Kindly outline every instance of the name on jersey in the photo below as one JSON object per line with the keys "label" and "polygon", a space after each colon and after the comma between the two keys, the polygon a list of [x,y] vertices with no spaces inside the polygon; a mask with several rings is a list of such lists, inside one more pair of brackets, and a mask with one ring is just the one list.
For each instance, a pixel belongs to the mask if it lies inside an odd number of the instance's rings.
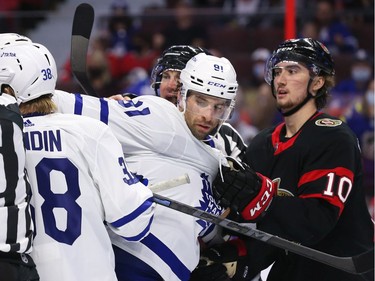
{"label": "name on jersey", "polygon": [[62,147],[61,134],[60,130],[49,130],[47,131],[35,131],[25,132],[24,135],[24,142],[25,148],[26,150],[39,151],[46,151],[51,152],[58,151],[62,151]]}

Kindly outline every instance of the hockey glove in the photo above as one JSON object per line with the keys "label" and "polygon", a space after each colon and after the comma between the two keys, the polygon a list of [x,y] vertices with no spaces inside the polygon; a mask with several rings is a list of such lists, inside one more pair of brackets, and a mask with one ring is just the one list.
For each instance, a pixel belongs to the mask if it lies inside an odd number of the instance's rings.
{"label": "hockey glove", "polygon": [[227,273],[226,272],[226,268],[223,264],[213,263],[214,264],[206,265],[198,265],[198,267],[192,272],[189,280],[192,281],[230,281],[230,279]]}
{"label": "hockey glove", "polygon": [[276,190],[271,180],[264,176],[252,170],[247,164],[231,161],[230,167],[222,166],[221,169],[213,183],[213,192],[216,200],[224,207],[230,207],[230,209],[241,214],[244,219],[248,221],[255,222],[261,218],[264,214],[264,211],[269,207]]}
{"label": "hockey glove", "polygon": [[198,281],[219,281],[227,281],[236,274],[237,265],[237,261],[242,257],[246,256],[247,252],[245,245],[242,240],[236,239],[209,248],[202,252],[200,261],[196,269],[192,273],[190,280]]}

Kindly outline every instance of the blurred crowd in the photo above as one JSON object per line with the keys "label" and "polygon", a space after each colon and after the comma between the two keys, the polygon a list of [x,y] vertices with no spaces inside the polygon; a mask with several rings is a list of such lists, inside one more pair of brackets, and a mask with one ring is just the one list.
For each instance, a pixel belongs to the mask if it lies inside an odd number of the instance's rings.
{"label": "blurred crowd", "polygon": [[51,11],[55,9],[59,3],[66,1],[64,0],[0,0],[0,10],[1,14],[0,21],[0,33],[14,31],[21,34],[25,34],[29,30],[33,28],[40,22],[45,18],[46,11]]}
{"label": "blurred crowd", "polygon": [[[264,81],[263,75],[265,63],[274,47],[283,40],[283,14],[284,0],[252,0],[160,1],[144,1],[141,14],[131,14],[129,7],[131,1],[114,0],[111,4],[110,14],[101,20],[99,35],[91,40],[88,57],[88,74],[97,93],[103,97],[126,92],[142,95],[155,94],[150,87],[150,74],[156,60],[163,50],[171,45],[184,44],[198,46],[206,48],[215,55],[224,56],[231,60],[237,70],[240,87],[235,114],[230,121],[247,143],[261,130],[279,122],[281,117],[275,108],[270,88]],[[297,36],[317,39],[326,45],[334,57],[336,66],[336,85],[332,90],[329,105],[325,110],[334,116],[338,116],[348,123],[357,135],[360,142],[363,154],[365,181],[367,196],[372,214],[374,202],[374,32],[374,1],[326,0],[308,1],[296,0],[297,7],[304,7],[305,14],[299,16],[297,20]],[[60,71],[59,80],[60,88],[70,91],[80,91],[71,73],[69,58],[66,63]],[[245,39],[246,32],[258,30],[258,37]],[[234,31],[246,31],[239,35],[238,43],[233,36]],[[281,31],[281,38],[272,36],[272,30]],[[223,41],[212,40],[212,33]],[[226,38],[224,30],[228,29],[230,37]],[[257,41],[269,44],[258,46]]]}

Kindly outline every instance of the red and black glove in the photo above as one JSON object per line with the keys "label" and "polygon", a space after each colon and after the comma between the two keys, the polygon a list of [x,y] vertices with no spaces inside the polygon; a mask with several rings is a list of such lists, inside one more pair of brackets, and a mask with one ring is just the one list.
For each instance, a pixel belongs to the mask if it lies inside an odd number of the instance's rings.
{"label": "red and black glove", "polygon": [[222,167],[213,183],[213,193],[216,200],[225,208],[229,207],[233,211],[240,213],[243,218],[248,221],[255,222],[262,217],[269,206],[276,191],[276,189],[272,181],[266,177],[254,171],[246,163],[238,163],[232,160],[231,167],[222,166]]}

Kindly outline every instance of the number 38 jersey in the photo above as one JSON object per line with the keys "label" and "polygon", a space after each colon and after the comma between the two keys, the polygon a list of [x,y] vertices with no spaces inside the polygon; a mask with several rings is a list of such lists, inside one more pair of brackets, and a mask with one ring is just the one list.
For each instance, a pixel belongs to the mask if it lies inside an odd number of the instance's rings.
{"label": "number 38 jersey", "polygon": [[[323,113],[315,113],[292,138],[285,138],[285,127],[283,123],[273,128],[265,130],[255,137],[246,152],[246,161],[257,171],[272,179],[277,185],[277,195],[274,199],[263,221],[257,225],[260,229],[293,241],[301,243],[336,256],[353,256],[361,253],[373,247],[374,227],[367,209],[362,182],[362,175],[361,154],[356,137],[346,124],[338,119]],[[270,273],[269,280],[301,280],[301,275],[303,280],[357,280],[351,275],[294,254],[280,251]],[[257,252],[252,245],[255,260],[266,251],[264,245],[260,244]],[[287,276],[283,276],[280,272],[285,272],[285,268],[289,268]]]}
{"label": "number 38 jersey", "polygon": [[36,233],[32,255],[36,264],[41,280],[74,281],[90,280],[111,281],[117,280],[114,271],[114,257],[109,237],[104,222],[116,232],[129,241],[138,241],[148,234],[153,215],[154,205],[151,191],[129,172],[123,157],[121,146],[109,128],[100,122],[83,116],[56,113],[43,116],[24,117],[24,140],[26,151],[26,166],[32,188],[32,204],[35,214]]}
{"label": "number 38 jersey", "polygon": [[[214,202],[211,190],[211,183],[217,172],[222,154],[217,150],[212,148],[195,138],[186,124],[183,114],[170,102],[161,98],[153,96],[141,96],[126,102],[80,95],[75,95],[57,91],[54,95],[54,100],[58,104],[59,112],[81,114],[98,119],[109,125],[122,145],[125,157],[131,171],[145,178],[151,184],[177,177],[187,173],[190,179],[190,183],[165,190],[159,193],[165,196],[220,216],[223,209]],[[212,225],[206,222],[157,204],[155,211],[154,219],[151,227],[150,234],[139,243],[130,243],[118,237],[113,237],[113,243],[146,263],[159,273],[164,280],[189,280],[190,272],[197,266],[199,259],[199,247],[198,236],[208,239],[209,235],[214,233]]]}

